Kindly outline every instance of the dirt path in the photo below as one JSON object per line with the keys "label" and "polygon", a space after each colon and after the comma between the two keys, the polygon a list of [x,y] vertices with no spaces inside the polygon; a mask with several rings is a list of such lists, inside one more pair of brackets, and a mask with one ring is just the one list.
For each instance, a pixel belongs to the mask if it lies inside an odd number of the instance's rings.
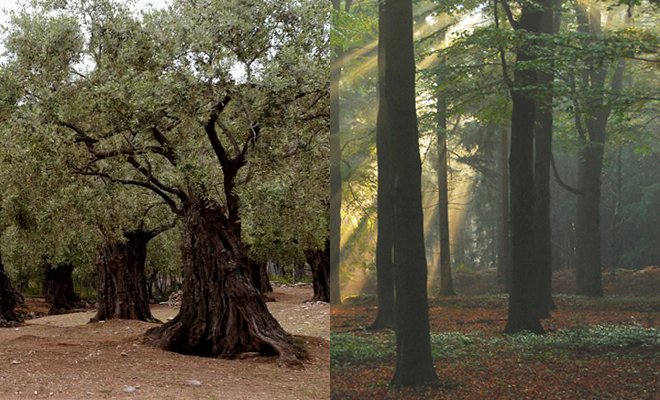
{"label": "dirt path", "polygon": [[[155,349],[141,344],[139,340],[142,333],[155,324],[121,320],[92,324],[86,324],[94,312],[85,312],[38,318],[19,328],[0,329],[0,399],[246,399],[270,399],[283,400],[329,399],[329,305],[321,303],[302,303],[311,297],[311,288],[276,288],[275,298],[279,301],[268,304],[270,310],[286,330],[297,335],[304,335],[310,357],[302,370],[278,368],[272,359],[242,360],[222,360],[186,356]],[[152,310],[157,318],[164,320],[175,315],[178,310],[167,306],[154,306]]]}

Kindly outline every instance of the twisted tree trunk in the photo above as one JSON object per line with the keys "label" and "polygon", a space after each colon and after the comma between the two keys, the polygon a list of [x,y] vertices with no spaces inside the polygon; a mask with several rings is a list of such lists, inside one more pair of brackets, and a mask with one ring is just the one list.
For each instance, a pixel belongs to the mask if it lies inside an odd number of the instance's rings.
{"label": "twisted tree trunk", "polygon": [[249,259],[251,278],[254,287],[258,290],[264,295],[273,291],[267,272],[266,267],[266,263],[262,263]]}
{"label": "twisted tree trunk", "polygon": [[44,281],[42,287],[43,294],[47,303],[51,304],[49,315],[65,313],[76,307],[79,299],[74,290],[72,275],[74,268],[73,264],[67,262],[52,266],[46,267],[44,271]]}
{"label": "twisted tree trunk", "polygon": [[224,215],[222,206],[191,195],[184,205],[182,250],[184,281],[182,304],[179,314],[171,321],[159,327],[150,329],[145,335],[146,342],[164,349],[185,354],[210,357],[235,358],[244,353],[255,352],[265,355],[279,355],[279,364],[299,364],[303,353],[294,343],[294,339],[283,329],[267,309],[262,294],[252,285],[250,270],[244,248],[234,224]]}
{"label": "twisted tree trunk", "polygon": [[21,322],[21,316],[15,311],[15,307],[23,302],[23,298],[21,294],[16,291],[12,286],[9,278],[0,259],[0,327],[7,327],[14,326]]}
{"label": "twisted tree trunk", "polygon": [[148,241],[153,238],[153,234],[139,230],[125,233],[125,241],[108,240],[100,249],[97,257],[98,291],[97,295],[98,309],[96,316],[90,322],[112,319],[133,319],[145,321],[156,321],[150,311],[146,279],[144,271]]}
{"label": "twisted tree trunk", "polygon": [[311,301],[318,301],[329,302],[330,300],[330,250],[330,241],[328,238],[324,249],[312,250],[306,250],[305,254],[307,262],[312,270],[314,295]]}

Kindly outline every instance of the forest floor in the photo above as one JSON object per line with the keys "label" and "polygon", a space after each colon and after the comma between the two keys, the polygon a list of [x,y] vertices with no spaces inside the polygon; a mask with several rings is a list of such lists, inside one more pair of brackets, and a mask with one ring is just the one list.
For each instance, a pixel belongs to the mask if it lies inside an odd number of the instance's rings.
{"label": "forest floor", "polygon": [[660,386],[660,297],[649,292],[644,296],[628,296],[630,288],[626,287],[623,296],[608,290],[609,297],[597,299],[562,294],[555,296],[556,310],[544,324],[547,335],[524,334],[508,336],[502,334],[507,318],[507,297],[501,294],[460,296],[430,299],[431,336],[435,367],[440,381],[439,385],[415,390],[394,390],[389,385],[395,366],[395,337],[391,331],[370,331],[366,329],[373,320],[377,310],[374,296],[352,298],[342,306],[332,307],[331,318],[332,339],[331,358],[332,399],[453,399],[472,400],[493,399],[540,400],[607,399],[628,400],[659,399]]}
{"label": "forest floor", "polygon": [[[43,317],[30,320],[22,327],[0,329],[0,399],[237,399],[313,400],[329,398],[329,306],[325,303],[305,303],[312,295],[311,286],[299,287],[275,287],[274,297],[278,301],[268,303],[269,309],[287,331],[304,339],[309,356],[302,369],[278,368],[273,358],[264,358],[241,360],[226,360],[186,356],[157,349],[140,343],[141,335],[155,324],[136,321],[118,320],[87,324],[94,312],[90,311]],[[154,316],[164,321],[176,315],[178,308],[155,304],[152,308]],[[39,312],[47,309],[42,300],[28,299],[28,311]]]}

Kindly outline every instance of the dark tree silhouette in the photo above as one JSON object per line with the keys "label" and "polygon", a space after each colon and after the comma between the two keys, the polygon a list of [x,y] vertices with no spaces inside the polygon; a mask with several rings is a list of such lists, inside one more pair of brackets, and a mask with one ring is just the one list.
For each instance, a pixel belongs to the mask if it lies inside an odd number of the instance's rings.
{"label": "dark tree silhouette", "polygon": [[447,145],[447,99],[443,92],[439,91],[437,95],[437,115],[438,122],[437,137],[438,143],[437,145],[439,157],[438,163],[439,221],[440,245],[439,269],[440,273],[440,290],[439,294],[442,296],[452,296],[456,294],[454,290],[451,267],[451,263],[448,210],[448,183],[447,176],[448,172]]}
{"label": "dark tree silhouette", "polygon": [[330,302],[330,296],[329,276],[330,270],[330,242],[328,238],[323,249],[306,250],[305,253],[306,260],[311,269],[313,277],[313,289],[314,293],[311,301],[317,301]]}
{"label": "dark tree silhouette", "polygon": [[[336,47],[331,50],[334,56],[331,63],[330,74],[330,149],[331,156],[330,161],[330,265],[330,299],[332,304],[341,304],[340,282],[341,236],[341,214],[342,192],[342,181],[340,165],[341,160],[340,133],[340,105],[339,86],[341,78],[343,51],[340,47]],[[332,0],[333,8],[337,11],[342,9],[341,0]],[[343,10],[348,13],[353,0],[345,0]]]}
{"label": "dark tree silhouette", "polygon": [[74,268],[73,264],[67,262],[52,266],[44,267],[44,279],[42,287],[43,294],[47,303],[52,304],[48,314],[58,314],[67,312],[75,307],[80,300],[74,290],[72,275]]}
{"label": "dark tree silhouette", "polygon": [[391,174],[393,214],[392,223],[393,259],[396,299],[395,304],[397,360],[392,384],[396,387],[431,384],[437,382],[431,352],[428,313],[426,256],[425,255],[421,198],[421,173],[415,100],[415,64],[413,46],[413,33],[412,0],[387,0],[382,3],[383,8],[380,18],[379,44],[382,48],[379,69],[380,94],[379,112],[386,124],[392,152]]}
{"label": "dark tree silhouette", "polygon": [[[539,270],[535,257],[535,230],[534,223],[535,201],[534,150],[534,130],[536,122],[536,101],[531,87],[536,83],[536,72],[528,66],[522,67],[528,62],[535,59],[530,41],[524,41],[516,48],[516,62],[511,89],[512,106],[509,166],[512,263],[512,272],[507,324],[504,332],[513,333],[525,330],[538,333],[543,332],[538,313],[538,298],[536,294]],[[514,19],[506,0],[502,4],[512,27],[519,32],[540,32],[543,12],[536,4],[523,3],[518,21]],[[540,4],[545,8],[550,0],[543,0]]]}
{"label": "dark tree silhouette", "polygon": [[[250,259],[248,261],[250,265],[251,280],[255,288],[261,292],[264,297],[268,293],[274,292],[267,272],[266,263],[264,262],[258,262],[254,260]],[[268,297],[265,298],[268,300]]]}
{"label": "dark tree silhouette", "polygon": [[[552,155],[553,117],[553,94],[552,83],[554,78],[553,69],[537,71],[537,76],[539,91],[536,113],[536,119],[537,123],[534,132],[534,140],[535,162],[534,168],[535,206],[535,253],[538,272],[537,280],[538,312],[540,318],[550,318],[550,312],[554,306],[552,298],[552,265],[550,207],[550,170]],[[541,32],[548,35],[554,34],[558,31],[561,0],[554,0],[543,4],[540,28]],[[544,49],[551,54],[551,49]]]}
{"label": "dark tree silhouette", "polygon": [[[385,89],[385,50],[384,41],[385,29],[380,29],[379,34],[378,61],[378,75],[379,107],[377,116],[376,139],[378,175],[377,192],[377,213],[378,217],[377,230],[376,265],[378,304],[378,310],[376,318],[369,329],[383,329],[388,328],[393,329],[395,325],[395,317],[394,306],[395,302],[394,275],[392,260],[393,254],[393,203],[391,134],[384,97]],[[384,5],[381,1],[379,5],[379,17],[382,22],[384,16]]]}
{"label": "dark tree silhouette", "polygon": [[21,294],[16,291],[12,286],[8,275],[5,270],[0,255],[0,327],[13,326],[21,322],[21,316],[15,311],[15,307],[23,302],[23,298]]}
{"label": "dark tree silhouette", "polygon": [[[577,114],[575,120],[581,148],[578,158],[578,182],[576,228],[576,281],[578,294],[598,297],[603,295],[601,263],[601,224],[600,219],[601,197],[601,178],[606,138],[606,130],[609,117],[612,111],[612,106],[608,101],[605,93],[609,90],[616,93],[622,88],[625,63],[621,59],[614,68],[608,88],[608,77],[610,73],[608,65],[588,65],[581,73],[578,90],[584,96],[584,100],[575,102]],[[602,31],[601,24],[601,7],[594,2],[587,8],[581,4],[576,4],[576,14],[579,32],[586,34],[600,35]]]}
{"label": "dark tree silhouette", "polygon": [[510,244],[509,213],[509,171],[508,164],[509,142],[509,130],[502,127],[499,137],[499,156],[497,161],[498,167],[498,180],[499,184],[498,201],[497,240],[497,258],[498,280],[504,284],[505,290],[508,294],[511,289],[511,268],[510,255],[511,251]]}

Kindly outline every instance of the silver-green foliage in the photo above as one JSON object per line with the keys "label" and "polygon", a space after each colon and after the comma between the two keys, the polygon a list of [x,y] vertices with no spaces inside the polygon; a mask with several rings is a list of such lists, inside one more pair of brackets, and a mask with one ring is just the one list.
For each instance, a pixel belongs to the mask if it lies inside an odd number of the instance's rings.
{"label": "silver-green foliage", "polygon": [[[148,229],[172,219],[167,207],[180,212],[180,202],[172,191],[163,190],[172,202],[134,183],[157,181],[168,189],[196,192],[224,204],[223,173],[203,128],[216,106],[226,98],[231,98],[216,124],[221,144],[230,158],[243,157],[247,163],[238,174],[235,189],[240,198],[245,238],[256,253],[286,257],[305,248],[321,247],[327,232],[327,55],[327,5],[309,0],[292,2],[279,0],[174,1],[169,9],[135,12],[128,3],[106,0],[75,0],[71,1],[34,1],[12,16],[4,41],[6,61],[0,67],[1,90],[0,133],[8,146],[2,149],[2,201],[5,255],[15,264],[33,264],[46,254],[52,262],[72,258],[89,266],[93,253],[104,236],[119,238],[123,231],[134,229],[142,222]],[[272,235],[279,235],[281,246],[272,247]],[[175,246],[179,236],[171,234],[168,245]],[[284,190],[271,190],[277,184]]]}

